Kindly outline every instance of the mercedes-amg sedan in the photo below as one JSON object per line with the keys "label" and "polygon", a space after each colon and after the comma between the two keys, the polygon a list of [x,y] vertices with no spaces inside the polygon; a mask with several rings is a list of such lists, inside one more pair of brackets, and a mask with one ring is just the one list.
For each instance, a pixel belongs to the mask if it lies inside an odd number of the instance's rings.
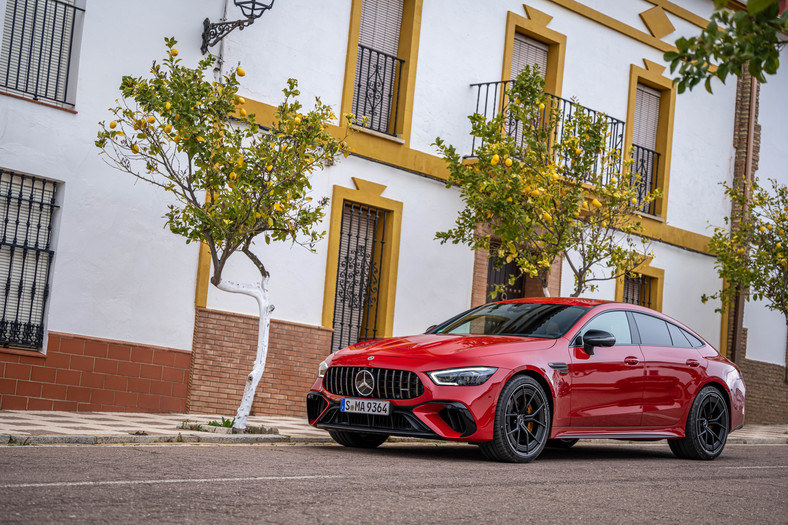
{"label": "mercedes-amg sedan", "polygon": [[570,447],[579,439],[602,438],[643,439],[667,439],[673,454],[682,458],[713,460],[722,452],[729,432],[743,425],[745,388],[739,369],[688,327],[656,311],[629,304],[579,299],[540,298],[498,302],[471,309],[419,335],[362,342],[332,354],[322,364],[306,402],[310,424],[328,430],[336,442],[349,447],[377,447],[390,436],[409,436],[476,443],[490,459],[526,463],[538,457],[545,446]]}

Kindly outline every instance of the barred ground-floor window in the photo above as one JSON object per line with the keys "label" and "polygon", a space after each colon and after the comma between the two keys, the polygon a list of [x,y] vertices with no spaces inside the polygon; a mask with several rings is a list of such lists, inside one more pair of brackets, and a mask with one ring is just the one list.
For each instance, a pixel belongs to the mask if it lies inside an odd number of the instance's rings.
{"label": "barred ground-floor window", "polygon": [[51,265],[54,252],[51,248],[53,219],[57,206],[56,202],[57,182],[0,169],[0,346],[43,349],[46,306],[49,293],[49,282]]}

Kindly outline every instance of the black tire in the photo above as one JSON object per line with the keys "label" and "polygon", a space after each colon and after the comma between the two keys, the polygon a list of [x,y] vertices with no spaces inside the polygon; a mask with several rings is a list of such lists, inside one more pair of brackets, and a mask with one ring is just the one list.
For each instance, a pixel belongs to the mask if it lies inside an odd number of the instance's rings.
{"label": "black tire", "polygon": [[480,445],[485,456],[499,461],[525,463],[536,459],[542,451],[550,434],[551,418],[550,405],[543,389],[537,381],[527,376],[516,376],[509,381],[503,389],[497,404],[494,425],[493,440]]}
{"label": "black tire", "polygon": [[548,439],[546,443],[546,447],[556,448],[561,449],[568,449],[575,445],[580,439]]}
{"label": "black tire", "polygon": [[683,459],[704,460],[712,460],[719,456],[725,445],[729,431],[729,413],[726,402],[719,390],[712,386],[705,386],[697,395],[690,409],[686,424],[684,438],[667,440],[670,448],[676,457]]}
{"label": "black tire", "polygon": [[387,440],[389,436],[385,434],[355,432],[331,430],[329,433],[333,440],[342,445],[347,447],[358,448],[367,448],[369,449],[377,447]]}

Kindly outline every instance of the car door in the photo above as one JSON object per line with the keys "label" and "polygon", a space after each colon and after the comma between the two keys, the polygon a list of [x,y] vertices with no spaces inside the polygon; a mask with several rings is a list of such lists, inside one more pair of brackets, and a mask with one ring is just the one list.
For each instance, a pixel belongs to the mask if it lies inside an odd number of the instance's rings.
{"label": "car door", "polygon": [[581,329],[578,335],[582,337],[585,332],[591,329],[603,330],[616,336],[616,344],[611,347],[597,347],[591,356],[584,350],[580,337],[575,337],[570,347],[571,359],[571,414],[570,425],[574,427],[632,427],[641,425],[643,395],[642,384],[644,373],[643,357],[639,345],[633,343],[632,332],[626,312],[622,310],[604,312],[596,316]]}
{"label": "car door", "polygon": [[642,313],[632,312],[641,343],[641,349],[646,360],[645,370],[643,403],[644,409],[642,425],[650,427],[668,427],[678,424],[687,407],[692,401],[705,372],[705,360],[693,346],[681,328],[660,318]]}

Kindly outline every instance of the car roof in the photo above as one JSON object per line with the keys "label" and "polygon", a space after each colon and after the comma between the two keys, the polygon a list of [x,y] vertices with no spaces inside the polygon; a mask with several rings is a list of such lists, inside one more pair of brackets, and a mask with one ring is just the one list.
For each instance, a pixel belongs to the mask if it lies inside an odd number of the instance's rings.
{"label": "car roof", "polygon": [[592,307],[604,304],[611,304],[613,301],[595,299],[564,297],[532,297],[528,298],[513,299],[499,302],[508,303],[532,303],[555,304],[562,304],[576,306]]}

